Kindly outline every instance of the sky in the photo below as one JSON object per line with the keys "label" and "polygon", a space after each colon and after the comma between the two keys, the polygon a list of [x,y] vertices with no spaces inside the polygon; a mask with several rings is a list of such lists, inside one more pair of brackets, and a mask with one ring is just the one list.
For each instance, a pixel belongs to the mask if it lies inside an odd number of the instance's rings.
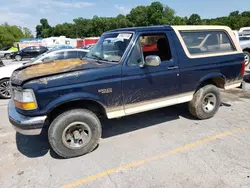
{"label": "sky", "polygon": [[[139,5],[148,5],[154,1],[146,0],[73,0],[0,0],[1,5],[0,8],[0,24],[7,22],[7,23],[24,27],[28,27],[35,35],[35,28],[41,18],[47,18],[50,25],[54,26],[59,23],[70,22],[75,18],[81,17],[86,18],[91,18],[95,15],[108,17],[115,16],[119,14],[127,14],[133,8]],[[203,18],[212,18],[226,16],[231,12],[235,10],[243,11],[247,10],[250,11],[250,7],[249,0],[243,0],[239,1],[233,0],[165,0],[159,0],[162,4],[167,5],[175,10],[177,16],[189,16],[193,13],[197,13]]]}

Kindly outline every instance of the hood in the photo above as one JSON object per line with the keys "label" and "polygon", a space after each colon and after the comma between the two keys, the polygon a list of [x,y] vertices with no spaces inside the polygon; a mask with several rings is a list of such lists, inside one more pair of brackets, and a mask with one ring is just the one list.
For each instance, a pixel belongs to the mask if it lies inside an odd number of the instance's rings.
{"label": "hood", "polygon": [[45,62],[33,64],[30,64],[26,66],[24,66],[16,70],[12,75],[11,79],[11,83],[14,84],[20,85],[24,82],[33,79],[38,78],[59,74],[75,71],[83,70],[85,69],[100,68],[114,65],[115,64],[105,63],[100,64],[95,61],[89,60],[91,61],[76,59],[69,59],[65,60],[58,60],[49,62]]}

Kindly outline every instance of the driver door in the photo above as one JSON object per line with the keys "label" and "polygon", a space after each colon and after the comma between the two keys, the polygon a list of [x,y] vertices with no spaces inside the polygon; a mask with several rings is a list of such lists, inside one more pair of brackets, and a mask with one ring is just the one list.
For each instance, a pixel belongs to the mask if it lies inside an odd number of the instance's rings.
{"label": "driver door", "polygon": [[[122,84],[125,114],[128,115],[132,114],[162,107],[167,106],[168,103],[174,102],[170,97],[176,97],[175,95],[179,93],[180,89],[179,84],[179,74],[178,63],[175,50],[173,41],[171,39],[171,32],[163,32],[161,33],[142,33],[138,36],[127,61],[124,63],[122,73]],[[145,66],[141,69],[140,64],[145,63],[145,58],[152,55],[160,57],[161,61],[159,66]]]}

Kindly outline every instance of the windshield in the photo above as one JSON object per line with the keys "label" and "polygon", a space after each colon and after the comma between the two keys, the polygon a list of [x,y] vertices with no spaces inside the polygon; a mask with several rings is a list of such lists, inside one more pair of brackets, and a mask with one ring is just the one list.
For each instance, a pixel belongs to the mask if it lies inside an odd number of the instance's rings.
{"label": "windshield", "polygon": [[132,35],[131,33],[112,33],[104,35],[103,35],[98,42],[90,51],[85,57],[102,61],[119,62],[121,59],[130,41],[131,41]]}

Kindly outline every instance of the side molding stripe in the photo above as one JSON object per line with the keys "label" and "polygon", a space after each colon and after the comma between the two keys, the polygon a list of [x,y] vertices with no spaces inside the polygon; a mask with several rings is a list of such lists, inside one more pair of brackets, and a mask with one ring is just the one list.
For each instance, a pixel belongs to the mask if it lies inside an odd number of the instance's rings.
{"label": "side molding stripe", "polygon": [[161,108],[178,104],[191,101],[193,98],[193,93],[195,92],[191,92],[189,93],[182,94],[175,96],[170,96],[158,99],[151,100],[149,101],[125,105],[125,110],[119,110],[107,112],[107,115],[108,119],[116,118],[120,117],[134,114],[151,110]]}

